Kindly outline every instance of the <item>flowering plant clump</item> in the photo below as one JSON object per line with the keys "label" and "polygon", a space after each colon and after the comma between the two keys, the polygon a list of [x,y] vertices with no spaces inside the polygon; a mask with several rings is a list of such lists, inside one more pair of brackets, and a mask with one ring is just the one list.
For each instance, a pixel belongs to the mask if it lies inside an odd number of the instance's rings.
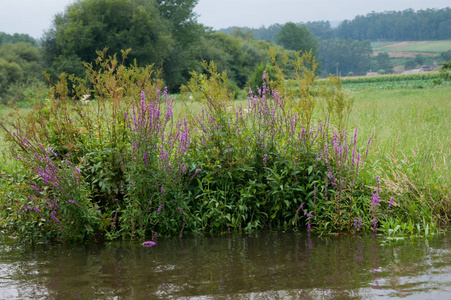
{"label": "flowering plant clump", "polygon": [[[384,194],[379,175],[374,183],[372,178],[364,176],[365,164],[371,145],[371,137],[363,146],[359,146],[358,128],[347,129],[346,122],[352,103],[335,78],[316,85],[314,71],[316,64],[310,53],[304,55],[295,62],[295,85],[286,85],[281,68],[274,66],[275,79],[271,80],[263,73],[263,85],[255,92],[250,89],[246,105],[233,105],[225,74],[218,74],[214,63],[204,64],[208,74],[192,73],[194,79],[181,90],[194,96],[192,106],[200,106],[198,113],[181,110],[182,104],[169,95],[157,77],[148,77],[149,69],[128,69],[117,65],[116,58],[103,56],[98,70],[91,67],[88,80],[95,88],[91,88],[82,80],[73,80],[74,94],[70,95],[65,76],[51,91],[50,101],[37,108],[24,119],[17,119],[8,138],[18,146],[16,158],[28,173],[25,177],[28,185],[20,188],[21,196],[14,200],[15,213],[8,217],[11,232],[24,239],[69,241],[123,238],[133,240],[190,234],[262,230],[298,230],[303,227],[309,232],[339,232],[378,231],[388,217],[399,212],[399,206],[393,194]],[[154,246],[154,241],[146,241],[143,246]],[[90,95],[90,103],[79,102]]]}

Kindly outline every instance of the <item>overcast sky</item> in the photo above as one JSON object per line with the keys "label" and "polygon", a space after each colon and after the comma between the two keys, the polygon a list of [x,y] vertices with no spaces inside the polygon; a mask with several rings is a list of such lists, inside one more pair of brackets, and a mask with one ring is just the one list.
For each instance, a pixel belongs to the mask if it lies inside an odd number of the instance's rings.
{"label": "overcast sky", "polygon": [[[353,18],[357,15],[364,15],[372,11],[378,12],[389,11],[398,11],[410,8],[417,10],[431,8],[442,8],[451,6],[450,0],[312,0],[207,0],[200,0],[195,10],[198,15],[198,21],[204,25],[219,29],[231,26],[246,26],[256,28],[263,26],[268,26],[276,23],[317,21],[321,20],[338,21]],[[42,37],[43,32],[50,28],[53,17],[56,13],[63,12],[66,6],[76,1],[74,0],[0,0],[0,31],[8,33],[26,33],[36,38]]]}

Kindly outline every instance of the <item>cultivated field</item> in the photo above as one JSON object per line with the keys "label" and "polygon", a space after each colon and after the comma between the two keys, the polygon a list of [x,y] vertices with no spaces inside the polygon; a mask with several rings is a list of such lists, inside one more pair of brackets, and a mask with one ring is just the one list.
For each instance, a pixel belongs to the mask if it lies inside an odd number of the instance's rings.
{"label": "cultivated field", "polygon": [[388,53],[392,57],[414,57],[418,54],[425,56],[437,56],[441,53],[446,51],[451,50],[451,40],[445,40],[441,41],[415,41],[393,42],[372,42],[373,54],[376,55],[380,52],[384,52]]}

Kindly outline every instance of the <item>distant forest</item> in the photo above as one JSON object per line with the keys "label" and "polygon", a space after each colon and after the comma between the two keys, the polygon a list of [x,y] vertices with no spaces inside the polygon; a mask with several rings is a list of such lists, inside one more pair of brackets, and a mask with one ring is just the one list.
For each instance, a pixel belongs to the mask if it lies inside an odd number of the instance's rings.
{"label": "distant forest", "polygon": [[[352,20],[346,20],[340,23],[338,27],[332,28],[329,21],[321,21],[302,23],[296,23],[301,26],[304,25],[314,36],[320,40],[337,38],[338,39],[345,39],[379,41],[409,41],[432,40],[446,40],[451,39],[451,7],[440,9],[431,9],[414,11],[413,9],[409,9],[402,11],[388,11],[380,13],[373,12],[363,16],[357,16]],[[261,27],[256,29],[245,27],[230,27],[218,31],[231,34],[238,29],[242,31],[251,31],[255,39],[260,40],[268,40],[275,44],[275,38],[284,25],[282,24],[274,24],[267,27]]]}

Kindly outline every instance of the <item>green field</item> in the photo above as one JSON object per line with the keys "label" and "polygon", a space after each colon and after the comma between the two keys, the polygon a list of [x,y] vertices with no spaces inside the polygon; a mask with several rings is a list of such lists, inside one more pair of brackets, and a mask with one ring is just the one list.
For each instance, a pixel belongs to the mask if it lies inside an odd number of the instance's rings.
{"label": "green field", "polygon": [[374,52],[411,52],[434,53],[440,53],[445,52],[451,49],[451,40],[445,40],[441,41],[428,41],[396,42],[372,42],[371,44]]}
{"label": "green field", "polygon": [[439,72],[422,72],[424,73],[410,74],[382,75],[376,76],[350,77],[343,79],[343,88],[352,91],[365,91],[402,89],[418,89],[429,88],[451,86],[451,81],[442,81]]}

